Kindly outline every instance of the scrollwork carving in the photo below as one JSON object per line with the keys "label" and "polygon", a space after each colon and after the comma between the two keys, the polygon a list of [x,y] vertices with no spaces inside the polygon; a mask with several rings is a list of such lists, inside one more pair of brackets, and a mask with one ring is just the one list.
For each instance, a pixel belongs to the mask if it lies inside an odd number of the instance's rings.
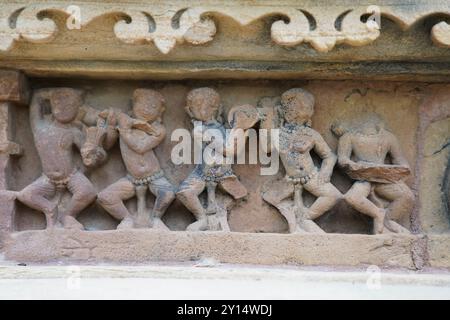
{"label": "scrollwork carving", "polygon": [[144,11],[137,11],[125,12],[132,21],[119,21],[114,27],[114,32],[119,39],[127,43],[132,43],[153,42],[160,52],[167,54],[174,48],[177,43],[182,43],[186,41],[192,44],[197,45],[206,43],[212,40],[216,32],[216,27],[213,21],[208,18],[202,19],[202,9],[183,9],[174,13],[170,10],[161,12],[155,11],[148,13]]}
{"label": "scrollwork carving", "polygon": [[287,15],[290,20],[287,24],[281,20],[276,21],[272,24],[271,31],[272,39],[278,44],[286,46],[294,46],[303,42],[310,43],[313,48],[320,52],[327,52],[334,48],[335,44],[346,43],[353,46],[359,46],[368,44],[374,41],[379,36],[380,32],[378,28],[374,27],[369,24],[361,22],[360,17],[367,12],[360,10],[347,10],[332,19],[330,15],[325,15],[320,13],[312,14],[302,10],[291,10]]}
{"label": "scrollwork carving", "polygon": [[[188,3],[161,5],[140,5],[136,4],[120,5],[108,5],[89,3],[78,4],[80,17],[72,17],[73,12],[69,10],[69,3],[49,4],[39,3],[31,5],[24,0],[23,4],[4,5],[0,18],[0,35],[1,39],[0,50],[5,51],[11,49],[13,42],[22,39],[29,42],[50,42],[56,34],[57,28],[51,17],[43,17],[42,12],[57,12],[78,20],[81,29],[94,19],[102,16],[114,14],[124,16],[113,27],[116,37],[125,43],[134,44],[153,42],[161,53],[167,54],[177,45],[185,42],[195,45],[201,45],[212,41],[217,31],[216,24],[209,15],[216,14],[228,16],[243,26],[265,17],[277,15],[282,17],[271,24],[271,38],[277,44],[283,46],[295,46],[301,43],[308,43],[319,52],[326,52],[331,50],[338,44],[344,43],[353,46],[366,45],[376,40],[382,31],[378,22],[381,16],[385,16],[394,21],[404,30],[423,18],[436,13],[450,15],[450,6],[445,4],[437,6],[420,4],[405,8],[400,5],[380,6],[358,6],[348,7],[340,6],[329,8],[321,6],[317,7],[284,5],[275,8],[271,6],[221,6],[208,4],[190,7]],[[431,29],[431,38],[438,46],[450,46],[449,25],[445,22],[439,22]]]}
{"label": "scrollwork carving", "polygon": [[47,10],[47,8],[40,6],[33,6],[13,5],[13,6],[0,11],[0,51],[6,51],[11,49],[14,41],[21,39],[30,42],[38,43],[51,41],[55,36],[57,29],[56,25],[54,21],[41,15],[41,13]]}
{"label": "scrollwork carving", "polygon": [[431,38],[436,45],[441,46],[450,47],[450,25],[445,22],[441,22],[435,25],[434,25],[431,31]]}

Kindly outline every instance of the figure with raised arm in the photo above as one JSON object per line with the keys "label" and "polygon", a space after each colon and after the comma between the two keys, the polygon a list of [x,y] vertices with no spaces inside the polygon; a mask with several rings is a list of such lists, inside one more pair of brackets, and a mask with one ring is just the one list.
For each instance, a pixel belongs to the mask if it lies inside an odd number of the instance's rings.
{"label": "figure with raised arm", "polygon": [[[249,130],[258,120],[257,109],[251,106],[237,106],[230,110],[229,119],[231,130],[228,136],[221,118],[221,108],[220,95],[212,88],[199,88],[191,91],[187,94],[186,109],[194,124],[193,134],[194,138],[194,143],[198,143],[202,151],[203,159],[202,164],[197,164],[193,172],[182,182],[177,193],[177,197],[193,214],[196,221],[187,227],[188,231],[220,230],[229,231],[225,208],[216,201],[216,188],[218,187],[236,200],[244,198],[247,194],[247,190],[234,173],[231,164],[226,160],[228,155],[236,155],[243,151],[244,143],[238,145],[236,139],[239,132],[246,138]],[[205,209],[199,197],[206,187],[207,193],[207,205]],[[220,226],[215,226],[213,217],[219,216]]]}
{"label": "figure with raised arm", "polygon": [[[129,175],[114,183],[98,194],[98,203],[115,218],[121,221],[117,228],[120,229],[138,227],[150,227],[162,230],[170,230],[161,219],[169,206],[175,198],[175,189],[164,175],[154,150],[164,139],[166,135],[166,130],[162,122],[162,115],[165,109],[165,99],[159,92],[149,89],[136,89],[133,94],[132,104],[133,118],[124,113],[118,114],[118,128],[120,139],[120,146],[122,157]],[[135,196],[137,197],[138,207],[137,216],[135,220],[123,202]],[[147,189],[156,197],[152,210],[146,210],[146,199]]]}
{"label": "figure with raised arm", "polygon": [[[30,107],[30,120],[35,144],[41,161],[43,173],[41,177],[18,193],[17,198],[24,204],[45,214],[48,228],[53,228],[61,218],[65,228],[83,229],[82,225],[76,220],[77,215],[95,200],[96,193],[92,184],[84,174],[76,166],[74,162],[75,155],[74,146],[80,150],[84,144],[85,138],[82,121],[89,123],[89,117],[95,119],[98,112],[84,104],[84,91],[68,88],[38,89],[33,95]],[[58,212],[58,202],[50,201],[57,193],[67,189],[72,196],[64,212]],[[45,107],[48,103],[50,107],[50,114],[45,113]]]}

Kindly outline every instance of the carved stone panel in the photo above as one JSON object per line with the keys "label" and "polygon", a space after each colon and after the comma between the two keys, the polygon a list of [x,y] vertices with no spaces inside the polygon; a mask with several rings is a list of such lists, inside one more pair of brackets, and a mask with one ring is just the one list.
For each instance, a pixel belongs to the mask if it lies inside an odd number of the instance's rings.
{"label": "carved stone panel", "polygon": [[19,1],[1,3],[0,22],[0,255],[17,262],[62,262],[66,263],[190,261],[211,257],[227,263],[333,265],[359,266],[367,264],[415,269],[449,266],[448,255],[450,223],[450,77],[449,4],[442,1],[342,1],[332,6],[326,1],[226,1],[219,0],[183,1],[74,1]]}

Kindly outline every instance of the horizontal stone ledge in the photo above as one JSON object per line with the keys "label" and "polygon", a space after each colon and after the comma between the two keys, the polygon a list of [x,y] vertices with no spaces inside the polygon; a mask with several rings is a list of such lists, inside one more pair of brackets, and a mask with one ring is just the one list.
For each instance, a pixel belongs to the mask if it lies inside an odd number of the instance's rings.
{"label": "horizontal stone ledge", "polygon": [[422,237],[414,235],[383,235],[331,234],[276,234],[225,232],[164,232],[153,230],[139,230],[83,231],[56,229],[52,231],[47,230],[18,232],[7,235],[3,238],[3,254],[5,259],[19,263],[124,263],[175,262],[197,261],[210,258],[220,263],[270,265],[299,265],[312,266],[316,265],[351,266],[376,265],[382,267],[416,268],[412,252]]}
{"label": "horizontal stone ledge", "polygon": [[359,62],[351,63],[267,61],[235,61],[231,60],[221,61],[164,61],[154,62],[132,61],[54,60],[50,61],[42,60],[0,60],[0,68],[13,68],[23,70],[27,76],[40,78],[45,77],[61,78],[68,77],[103,79],[150,80],[158,81],[163,80],[216,79],[244,80],[259,79],[273,79],[277,80],[298,79],[346,80],[351,79],[401,81],[416,81],[439,82],[450,81],[450,63],[441,61],[433,62],[401,62],[397,61],[385,62]]}
{"label": "horizontal stone ledge", "polygon": [[[364,269],[337,268],[333,271],[329,268],[311,267],[283,266],[279,267],[271,266],[266,267],[250,265],[239,266],[227,264],[204,265],[196,263],[174,264],[122,265],[72,265],[68,266],[60,265],[49,266],[39,265],[18,266],[14,265],[0,265],[0,282],[9,279],[66,279],[69,272],[76,273],[81,279],[97,279],[101,278],[116,279],[161,279],[194,280],[231,280],[242,281],[249,280],[258,281],[262,279],[280,281],[301,281],[326,284],[344,282],[366,284],[370,274]],[[396,269],[382,270],[381,278],[383,285],[410,285],[447,287],[450,291],[450,274],[445,272],[437,272],[433,270],[403,273]]]}

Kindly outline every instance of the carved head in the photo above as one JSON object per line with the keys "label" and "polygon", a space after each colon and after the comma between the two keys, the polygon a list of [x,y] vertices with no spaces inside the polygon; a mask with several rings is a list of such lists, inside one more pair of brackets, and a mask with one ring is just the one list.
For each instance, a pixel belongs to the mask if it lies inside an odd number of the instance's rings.
{"label": "carved head", "polygon": [[281,97],[281,112],[284,118],[287,123],[304,124],[308,124],[314,112],[314,102],[315,104],[314,96],[306,90],[299,88],[293,88],[283,93]]}
{"label": "carved head", "polygon": [[51,90],[49,98],[51,107],[52,114],[57,121],[63,123],[69,123],[76,119],[80,108],[84,102],[84,91],[70,88],[56,88]]}
{"label": "carved head", "polygon": [[203,121],[208,121],[213,120],[218,118],[221,109],[220,98],[219,94],[215,90],[210,88],[205,87],[203,88],[198,88],[190,91],[187,96],[186,100],[186,106],[185,108],[190,117],[196,120]]}
{"label": "carved head", "polygon": [[355,128],[356,126],[356,131],[363,134],[374,134],[380,132],[380,130],[385,129],[386,126],[384,121],[382,117],[375,113],[371,112],[363,115],[354,121],[356,122]]}
{"label": "carved head", "polygon": [[149,122],[152,122],[160,118],[165,110],[165,100],[162,94],[154,90],[148,89],[136,89],[133,94],[132,102],[133,104],[133,113],[136,118],[142,120]]}

